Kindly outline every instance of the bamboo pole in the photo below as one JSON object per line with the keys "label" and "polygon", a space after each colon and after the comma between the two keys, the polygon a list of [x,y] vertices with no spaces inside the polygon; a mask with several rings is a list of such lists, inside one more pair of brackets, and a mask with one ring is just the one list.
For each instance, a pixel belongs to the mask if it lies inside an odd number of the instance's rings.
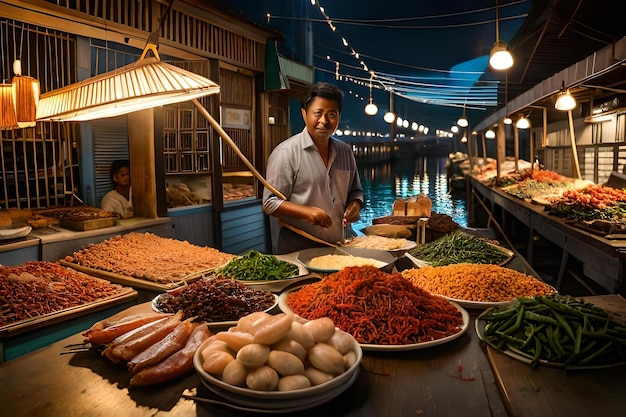
{"label": "bamboo pole", "polygon": [[219,124],[202,105],[197,99],[192,99],[193,104],[197,107],[200,112],[211,125],[216,130],[220,136],[233,150],[242,160],[246,166],[250,169],[255,177],[267,188],[273,193],[283,200],[286,200],[286,197],[267,182],[246,157],[230,137]]}
{"label": "bamboo pole", "polygon": [[519,129],[516,127],[514,127],[514,168],[516,173],[519,172]]}
{"label": "bamboo pole", "polygon": [[568,110],[569,129],[570,133],[570,139],[576,175],[578,180],[582,179],[579,162],[578,157],[576,142],[574,128],[573,118],[572,111]]}

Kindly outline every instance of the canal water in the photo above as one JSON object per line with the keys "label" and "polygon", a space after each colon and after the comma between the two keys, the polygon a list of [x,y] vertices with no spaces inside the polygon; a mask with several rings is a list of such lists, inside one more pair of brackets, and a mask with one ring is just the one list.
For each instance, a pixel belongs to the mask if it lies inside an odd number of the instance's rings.
{"label": "canal water", "polygon": [[446,166],[447,157],[431,156],[422,156],[415,158],[395,158],[390,162],[383,162],[368,164],[359,164],[359,171],[364,192],[365,200],[360,220],[351,226],[358,235],[362,235],[361,229],[372,224],[372,219],[384,216],[391,215],[393,206],[396,199],[408,199],[424,193],[432,200],[432,212],[449,215],[453,220],[463,227],[467,227],[467,210],[466,191],[462,189],[450,188],[446,172]]}

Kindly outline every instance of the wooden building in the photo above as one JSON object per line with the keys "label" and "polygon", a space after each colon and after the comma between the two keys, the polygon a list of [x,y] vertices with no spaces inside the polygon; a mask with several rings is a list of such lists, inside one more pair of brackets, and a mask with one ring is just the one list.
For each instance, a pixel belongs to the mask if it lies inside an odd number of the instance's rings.
{"label": "wooden building", "polygon": [[[262,173],[267,156],[276,144],[290,135],[289,101],[299,98],[313,80],[313,69],[280,56],[275,45],[282,34],[246,21],[209,2],[192,0],[157,0],[137,2],[132,0],[72,1],[0,1],[0,48],[2,53],[1,78],[10,83],[13,61],[20,58],[24,75],[37,78],[44,93],[111,71],[138,60],[149,40],[157,44],[160,59],[215,81],[221,87],[220,94],[199,99],[202,105],[219,123],[250,162]],[[46,208],[84,203],[98,207],[102,196],[112,188],[108,169],[113,159],[130,158],[136,217],[140,219],[168,219],[171,223],[173,236],[197,244],[216,247],[231,253],[243,253],[251,249],[266,251],[270,240],[260,202],[262,186],[232,149],[226,145],[193,104],[185,102],[115,117],[83,122],[38,122],[32,126],[1,130],[3,163],[0,196],[0,208]]]}

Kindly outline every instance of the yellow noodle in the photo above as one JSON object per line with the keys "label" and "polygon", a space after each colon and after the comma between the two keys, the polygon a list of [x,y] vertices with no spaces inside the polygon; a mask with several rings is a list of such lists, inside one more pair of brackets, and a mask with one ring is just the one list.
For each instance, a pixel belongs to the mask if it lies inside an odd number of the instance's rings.
{"label": "yellow noodle", "polygon": [[427,267],[402,271],[402,275],[416,286],[435,294],[462,300],[481,302],[501,302],[520,297],[530,297],[541,294],[550,294],[554,292],[554,288],[534,277],[514,270],[496,265],[460,263],[436,267]]}

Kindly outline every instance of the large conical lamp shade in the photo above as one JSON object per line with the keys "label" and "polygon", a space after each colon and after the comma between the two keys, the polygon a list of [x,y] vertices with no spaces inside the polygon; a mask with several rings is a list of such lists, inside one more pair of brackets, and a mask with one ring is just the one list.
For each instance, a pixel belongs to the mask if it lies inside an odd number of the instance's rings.
{"label": "large conical lamp shade", "polygon": [[154,48],[155,57],[144,57],[149,46],[138,61],[120,68],[41,95],[37,112],[37,120],[62,121],[83,121],[111,117],[159,106],[181,102],[220,92],[219,85],[204,77],[173,65],[161,62]]}

